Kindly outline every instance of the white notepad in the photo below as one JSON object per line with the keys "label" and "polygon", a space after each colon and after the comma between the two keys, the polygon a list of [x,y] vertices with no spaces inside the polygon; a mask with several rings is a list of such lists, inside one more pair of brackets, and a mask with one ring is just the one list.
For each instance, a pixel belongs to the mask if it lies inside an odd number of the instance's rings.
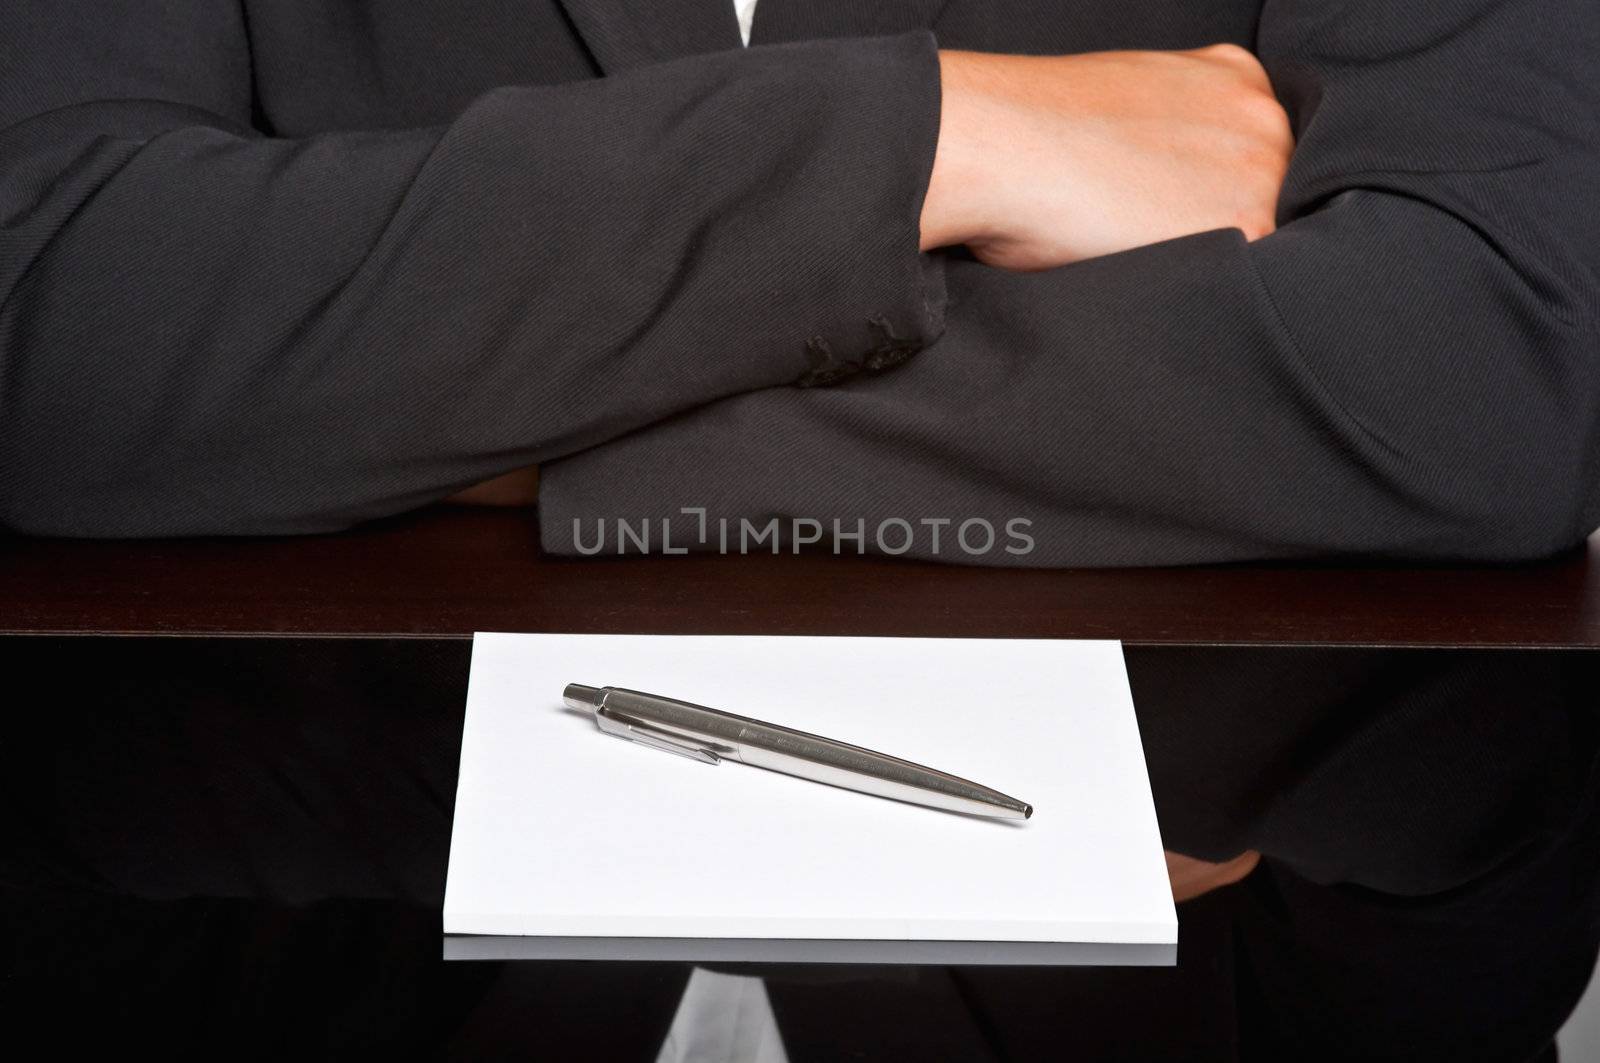
{"label": "white notepad", "polygon": [[[520,936],[521,949],[503,942],[456,948],[455,955],[631,956],[956,962],[1171,962],[1177,924],[1120,644],[1094,641],[784,637],[532,635],[482,633],[475,636],[443,919],[447,934]],[[601,734],[590,717],[563,707],[561,689],[571,682],[637,688],[825,735],[958,774],[1034,804],[1033,819],[1021,824],[939,812],[732,763],[709,766]],[[1077,954],[1053,946],[1091,946]]]}

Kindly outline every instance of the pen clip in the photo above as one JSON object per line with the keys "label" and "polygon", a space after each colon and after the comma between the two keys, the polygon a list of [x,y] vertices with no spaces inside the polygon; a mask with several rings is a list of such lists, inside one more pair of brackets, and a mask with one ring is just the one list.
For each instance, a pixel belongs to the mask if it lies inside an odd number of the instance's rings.
{"label": "pen clip", "polygon": [[721,758],[713,751],[695,740],[661,729],[656,728],[634,719],[601,707],[594,716],[601,732],[711,765],[720,763]]}
{"label": "pen clip", "polygon": [[627,736],[635,742],[714,766],[720,763],[721,758],[703,746],[677,737],[668,733],[643,728],[637,724],[630,724],[626,727],[631,734]]}

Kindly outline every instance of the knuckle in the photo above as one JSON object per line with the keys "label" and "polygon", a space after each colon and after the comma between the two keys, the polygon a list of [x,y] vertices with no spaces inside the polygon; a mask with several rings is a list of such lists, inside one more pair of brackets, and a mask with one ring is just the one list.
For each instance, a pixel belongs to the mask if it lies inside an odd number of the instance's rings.
{"label": "knuckle", "polygon": [[1251,211],[1246,213],[1236,220],[1236,225],[1243,233],[1248,241],[1254,241],[1272,233],[1275,228],[1274,221],[1270,212]]}
{"label": "knuckle", "polygon": [[1236,65],[1243,65],[1253,67],[1258,66],[1255,56],[1245,48],[1230,42],[1224,42],[1209,45],[1199,51],[1214,59]]}
{"label": "knuckle", "polygon": [[1272,132],[1287,128],[1288,122],[1286,112],[1275,96],[1269,91],[1262,90],[1248,92],[1240,104],[1245,115],[1267,131]]}
{"label": "knuckle", "polygon": [[1271,95],[1270,78],[1257,56],[1241,46],[1229,43],[1222,43],[1203,49],[1202,53],[1228,71],[1241,91]]}
{"label": "knuckle", "polygon": [[1293,147],[1293,135],[1287,113],[1277,99],[1269,93],[1260,92],[1250,94],[1237,102],[1235,113],[1241,125],[1244,136],[1255,145],[1255,150],[1263,159],[1278,163],[1287,159]]}

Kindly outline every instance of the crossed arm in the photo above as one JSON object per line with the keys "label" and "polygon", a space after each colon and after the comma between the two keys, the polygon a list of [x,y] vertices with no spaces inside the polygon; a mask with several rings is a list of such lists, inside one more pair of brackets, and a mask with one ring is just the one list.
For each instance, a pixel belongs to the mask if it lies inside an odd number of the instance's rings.
{"label": "crossed arm", "polygon": [[[940,54],[941,100],[938,142],[919,221],[920,245],[925,252],[963,244],[989,266],[1019,271],[1041,270],[1212,229],[1237,228],[1252,240],[1273,230],[1275,204],[1292,145],[1288,122],[1259,63],[1245,50],[1225,45],[1192,52],[1121,52],[1045,58],[945,51]],[[493,505],[529,505],[537,498],[538,470],[526,468],[454,495],[452,501]]]}
{"label": "crossed arm", "polygon": [[[539,496],[546,547],[567,553],[594,541],[596,520],[684,521],[679,507],[703,507],[707,519],[800,518],[853,535],[894,522],[1028,521],[1032,550],[954,559],[1032,565],[1133,565],[1338,555],[1500,560],[1542,557],[1580,540],[1600,522],[1600,332],[1596,328],[1600,233],[1600,92],[1580,56],[1600,43],[1593,7],[1500,0],[1407,6],[1274,0],[1262,12],[1255,52],[1290,116],[1297,140],[1269,224],[1251,207],[1278,176],[1284,145],[1259,86],[1239,56],[1210,55],[1225,88],[1169,92],[1154,73],[1110,95],[1124,106],[1159,101],[1123,131],[1101,118],[1098,142],[1115,162],[1097,174],[1093,154],[1022,147],[1023,175],[1067,174],[1056,191],[1024,187],[1000,193],[1001,217],[1022,225],[980,232],[977,262],[953,256],[945,271],[951,306],[942,338],[891,376],[827,392],[762,393],[719,403],[546,468]],[[974,78],[1002,102],[984,104],[992,156],[1022,145],[1004,119],[1018,97],[1005,66],[1029,64],[1031,86],[1047,85],[1047,65],[1116,58],[1003,60]],[[1241,123],[1199,141],[1237,144],[1238,191],[1227,199],[1226,161],[1208,158],[1171,127],[1137,142],[1171,112],[1192,123]],[[1074,181],[1089,189],[1090,216],[1075,215]],[[922,533],[908,552],[933,555],[932,538]],[[1046,266],[1062,266],[1026,274],[989,265]],[[1049,103],[1031,121],[1052,123]]]}

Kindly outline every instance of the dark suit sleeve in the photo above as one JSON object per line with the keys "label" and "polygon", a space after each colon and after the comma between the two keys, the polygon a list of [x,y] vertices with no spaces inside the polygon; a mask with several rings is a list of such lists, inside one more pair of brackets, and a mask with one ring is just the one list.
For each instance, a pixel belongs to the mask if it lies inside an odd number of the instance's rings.
{"label": "dark suit sleeve", "polygon": [[938,71],[930,33],[700,56],[585,84],[491,90],[443,127],[274,138],[252,127],[252,75],[246,28],[236,3],[8,0],[0,9],[0,523],[22,531],[72,536],[319,531],[414,507],[501,472],[561,455],[701,403],[801,378],[824,348],[840,362],[893,361],[938,333],[943,304],[941,267],[917,251],[919,209],[937,135]]}
{"label": "dark suit sleeve", "polygon": [[[716,521],[806,518],[896,553],[907,540],[895,518],[915,526],[911,555],[932,555],[931,520],[945,520],[939,558],[1003,564],[1157,564],[1330,554],[1466,559],[1531,559],[1574,544],[1599,523],[1597,279],[1600,263],[1600,103],[1594,69],[1600,8],[1586,0],[1482,0],[1421,4],[1268,0],[1259,27],[1258,52],[1292,116],[1298,139],[1275,234],[1248,245],[1236,230],[1208,233],[1025,277],[952,260],[947,335],[895,374],[828,393],[770,392],[730,401],[556,464],[540,487],[546,545],[562,553],[599,543],[596,518],[658,521],[684,507],[706,507],[715,547]],[[995,531],[971,527],[967,551],[952,539],[962,522],[982,520]],[[1016,518],[1033,547],[1004,529]]]}

